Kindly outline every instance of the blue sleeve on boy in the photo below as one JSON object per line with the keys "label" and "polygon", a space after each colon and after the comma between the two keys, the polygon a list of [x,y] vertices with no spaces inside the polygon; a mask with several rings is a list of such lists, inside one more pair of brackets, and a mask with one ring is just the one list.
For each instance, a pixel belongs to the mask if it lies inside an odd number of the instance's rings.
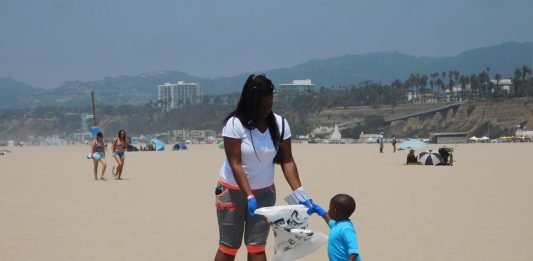
{"label": "blue sleeve on boy", "polygon": [[362,261],[361,257],[359,254],[359,249],[358,245],[357,234],[351,220],[347,219],[347,220],[338,221],[330,220],[328,224],[331,230],[330,230],[328,242],[328,255],[330,261],[335,261],[339,260],[346,261],[351,254],[358,254],[356,261]]}

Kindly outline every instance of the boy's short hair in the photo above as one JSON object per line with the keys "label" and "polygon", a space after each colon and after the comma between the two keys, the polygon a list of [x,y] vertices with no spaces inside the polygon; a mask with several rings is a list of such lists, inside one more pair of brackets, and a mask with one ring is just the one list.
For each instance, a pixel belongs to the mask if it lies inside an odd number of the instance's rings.
{"label": "boy's short hair", "polygon": [[349,218],[353,213],[355,211],[356,205],[354,198],[349,195],[345,194],[337,194],[332,198],[330,202],[332,206],[336,208],[340,215],[341,215],[345,218]]}

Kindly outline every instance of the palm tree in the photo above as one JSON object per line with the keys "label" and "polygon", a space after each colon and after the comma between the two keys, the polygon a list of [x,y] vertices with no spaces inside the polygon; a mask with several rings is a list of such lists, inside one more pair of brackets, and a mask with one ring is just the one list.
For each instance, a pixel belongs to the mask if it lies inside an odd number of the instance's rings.
{"label": "palm tree", "polygon": [[488,92],[487,90],[489,86],[490,78],[487,72],[485,71],[483,71],[478,75],[481,89],[481,96],[482,98],[486,97]]}
{"label": "palm tree", "polygon": [[478,98],[479,90],[479,79],[477,75],[476,74],[472,74],[470,77],[470,84],[471,88],[470,95],[470,99],[474,100]]}
{"label": "palm tree", "polygon": [[418,79],[418,81],[419,87],[421,91],[420,91],[422,94],[422,98],[424,103],[427,102],[426,97],[426,90],[428,78],[427,75],[423,74],[424,75],[418,75],[417,73]]}
{"label": "palm tree", "polygon": [[469,78],[465,76],[461,75],[460,77],[461,87],[461,101],[465,100],[465,96],[466,88],[469,82]]}
{"label": "palm tree", "polygon": [[442,93],[441,98],[442,96],[442,101],[445,102],[446,96],[445,92],[446,88],[446,80],[447,72],[443,71],[442,73],[441,71],[441,77],[442,79],[441,84],[442,82],[441,89]]}
{"label": "palm tree", "polygon": [[394,103],[394,104],[398,101],[400,100],[401,96],[403,96],[402,93],[403,93],[402,86],[403,85],[399,79],[397,79],[391,83],[392,95],[392,99]]}
{"label": "palm tree", "polygon": [[532,69],[526,65],[525,64],[522,68],[522,74],[523,72],[522,77],[524,78],[521,78],[525,81],[527,79],[527,75],[530,74],[532,74]]}
{"label": "palm tree", "polygon": [[523,70],[519,69],[516,69],[514,73],[513,84],[515,92],[515,97],[518,97],[519,93],[519,90],[521,86],[522,82],[523,74]]}
{"label": "palm tree", "polygon": [[437,82],[437,78],[439,77],[439,73],[438,72],[434,72],[430,74],[429,73],[429,77],[431,77],[431,82],[429,83],[433,83],[431,85],[431,92],[433,92],[433,96],[434,94],[437,98],[438,100],[438,95],[439,94],[435,95],[435,86]]}
{"label": "palm tree", "polygon": [[497,95],[501,90],[501,89],[499,85],[499,83],[501,79],[501,74],[498,73],[496,74],[495,75],[496,84],[495,88],[495,92],[494,93],[496,97]]}

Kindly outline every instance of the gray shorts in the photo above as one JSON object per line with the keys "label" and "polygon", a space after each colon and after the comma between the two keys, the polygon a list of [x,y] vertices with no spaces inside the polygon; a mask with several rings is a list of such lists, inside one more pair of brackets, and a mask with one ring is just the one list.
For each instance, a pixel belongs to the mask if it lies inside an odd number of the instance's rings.
{"label": "gray shorts", "polygon": [[[219,250],[227,254],[235,255],[242,244],[243,236],[245,244],[249,253],[256,253],[264,251],[270,227],[266,219],[260,215],[256,215],[255,220],[247,215],[247,199],[244,193],[239,190],[229,188],[219,182],[215,190],[216,197],[215,202],[217,213],[219,232]],[[271,206],[275,205],[276,197],[275,187],[273,183],[271,186],[261,189],[253,190],[254,196],[256,197],[258,208]]]}

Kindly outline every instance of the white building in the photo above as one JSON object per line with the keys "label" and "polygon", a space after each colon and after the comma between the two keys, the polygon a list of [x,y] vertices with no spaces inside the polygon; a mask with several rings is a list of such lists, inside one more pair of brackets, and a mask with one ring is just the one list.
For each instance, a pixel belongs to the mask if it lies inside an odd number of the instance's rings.
{"label": "white building", "polygon": [[158,85],[158,99],[159,107],[168,112],[169,111],[175,108],[180,108],[186,105],[192,105],[200,103],[202,97],[201,88],[198,83],[187,83],[183,81],[178,81],[175,83],[166,83],[162,85]]}
{"label": "white building", "polygon": [[338,124],[335,124],[333,132],[330,137],[330,140],[333,141],[340,142],[341,140],[341,134],[338,128]]}
{"label": "white building", "polygon": [[526,137],[530,139],[533,139],[533,130],[526,130],[525,127],[518,126],[518,127],[515,133],[515,136],[520,137]]}
{"label": "white building", "polygon": [[88,121],[93,119],[93,115],[91,114],[85,113],[81,113],[81,126],[80,124],[81,133],[90,133],[91,131],[89,127],[92,125],[92,123]]}
{"label": "white building", "polygon": [[508,93],[510,93],[513,85],[512,79],[501,79],[498,81],[497,81],[494,79],[491,80],[491,81],[494,85],[497,88],[507,92]]}
{"label": "white building", "polygon": [[314,92],[314,85],[310,79],[307,79],[303,80],[293,80],[292,83],[284,83],[279,85],[279,91],[284,93],[287,94],[291,94],[295,95],[306,94]]}

